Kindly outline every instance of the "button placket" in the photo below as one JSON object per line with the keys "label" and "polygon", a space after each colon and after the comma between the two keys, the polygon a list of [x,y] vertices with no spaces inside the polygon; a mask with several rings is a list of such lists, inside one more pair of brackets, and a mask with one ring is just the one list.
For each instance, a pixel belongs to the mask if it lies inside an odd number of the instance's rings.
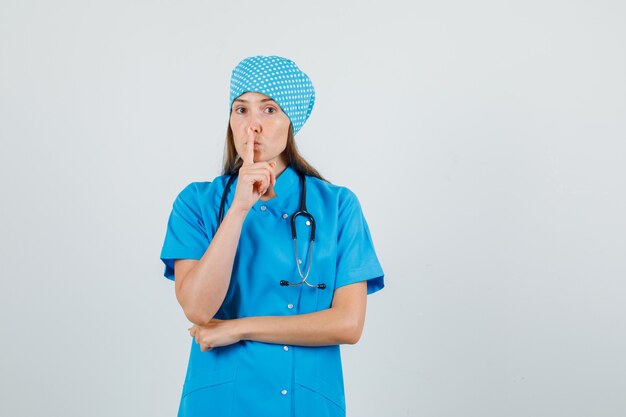
{"label": "button placket", "polygon": [[268,217],[271,213],[271,205],[266,203],[269,203],[267,202],[261,202],[259,199],[260,204],[257,206],[255,206],[257,213],[263,217]]}

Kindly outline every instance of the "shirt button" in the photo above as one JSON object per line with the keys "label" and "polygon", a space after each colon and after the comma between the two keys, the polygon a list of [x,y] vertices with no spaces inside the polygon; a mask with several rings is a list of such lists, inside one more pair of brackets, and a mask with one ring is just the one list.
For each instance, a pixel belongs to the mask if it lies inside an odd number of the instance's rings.
{"label": "shirt button", "polygon": [[293,309],[294,305],[293,307],[293,304],[289,303],[287,306],[288,309]]}
{"label": "shirt button", "polygon": [[287,390],[285,389],[284,388],[281,392],[282,395],[286,395],[287,394]]}
{"label": "shirt button", "polygon": [[284,351],[288,351],[289,349],[289,347],[287,346],[285,346],[283,347]]}
{"label": "shirt button", "polygon": [[282,216],[283,219],[287,219],[289,217],[287,213],[284,213]]}
{"label": "shirt button", "polygon": [[263,212],[264,211],[268,208],[264,205],[261,205],[260,208]]}

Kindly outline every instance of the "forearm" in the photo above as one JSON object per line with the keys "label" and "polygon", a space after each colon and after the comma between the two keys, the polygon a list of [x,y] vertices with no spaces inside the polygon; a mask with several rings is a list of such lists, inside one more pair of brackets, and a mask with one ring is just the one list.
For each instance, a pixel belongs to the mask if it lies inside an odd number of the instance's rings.
{"label": "forearm", "polygon": [[354,314],[339,308],[331,308],[311,313],[291,316],[260,316],[235,319],[234,325],[241,340],[251,340],[272,343],[292,345],[315,346],[342,344],[354,344],[359,340],[362,330],[363,324],[357,320]]}
{"label": "forearm", "polygon": [[211,320],[223,302],[229,287],[235,255],[239,240],[243,223],[246,216],[246,211],[232,209],[228,211],[205,253],[197,263],[185,276],[179,291],[178,299],[188,319],[194,323],[201,325]]}

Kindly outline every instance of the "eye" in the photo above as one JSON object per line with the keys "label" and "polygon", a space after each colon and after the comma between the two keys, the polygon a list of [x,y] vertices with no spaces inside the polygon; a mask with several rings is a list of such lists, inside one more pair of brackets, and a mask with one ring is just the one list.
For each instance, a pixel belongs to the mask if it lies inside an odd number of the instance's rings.
{"label": "eye", "polygon": [[264,110],[271,110],[270,114],[272,114],[276,112],[276,109],[273,107],[268,107]]}
{"label": "eye", "polygon": [[239,114],[243,113],[238,110],[246,110],[242,107],[237,107],[239,108],[234,109],[234,112],[238,114]]}

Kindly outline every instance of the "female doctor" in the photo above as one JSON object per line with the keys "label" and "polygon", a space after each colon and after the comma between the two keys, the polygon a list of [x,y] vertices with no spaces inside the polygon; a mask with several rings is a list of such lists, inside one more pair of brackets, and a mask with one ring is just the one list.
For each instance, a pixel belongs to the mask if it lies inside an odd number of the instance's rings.
{"label": "female doctor", "polygon": [[[186,316],[194,324],[188,329],[193,339],[178,413],[179,417],[227,416],[345,416],[345,398],[339,344],[356,344],[361,335],[366,311],[366,296],[383,288],[384,278],[358,199],[348,188],[328,183],[298,152],[294,138],[311,113],[315,100],[314,88],[308,76],[291,60],[277,56],[254,56],[242,60],[232,71],[230,89],[230,117],[227,133],[224,172],[212,182],[191,182],[175,197],[160,258],[165,264],[165,277],[174,280],[176,297]],[[311,217],[296,214],[300,211],[307,211]]]}

